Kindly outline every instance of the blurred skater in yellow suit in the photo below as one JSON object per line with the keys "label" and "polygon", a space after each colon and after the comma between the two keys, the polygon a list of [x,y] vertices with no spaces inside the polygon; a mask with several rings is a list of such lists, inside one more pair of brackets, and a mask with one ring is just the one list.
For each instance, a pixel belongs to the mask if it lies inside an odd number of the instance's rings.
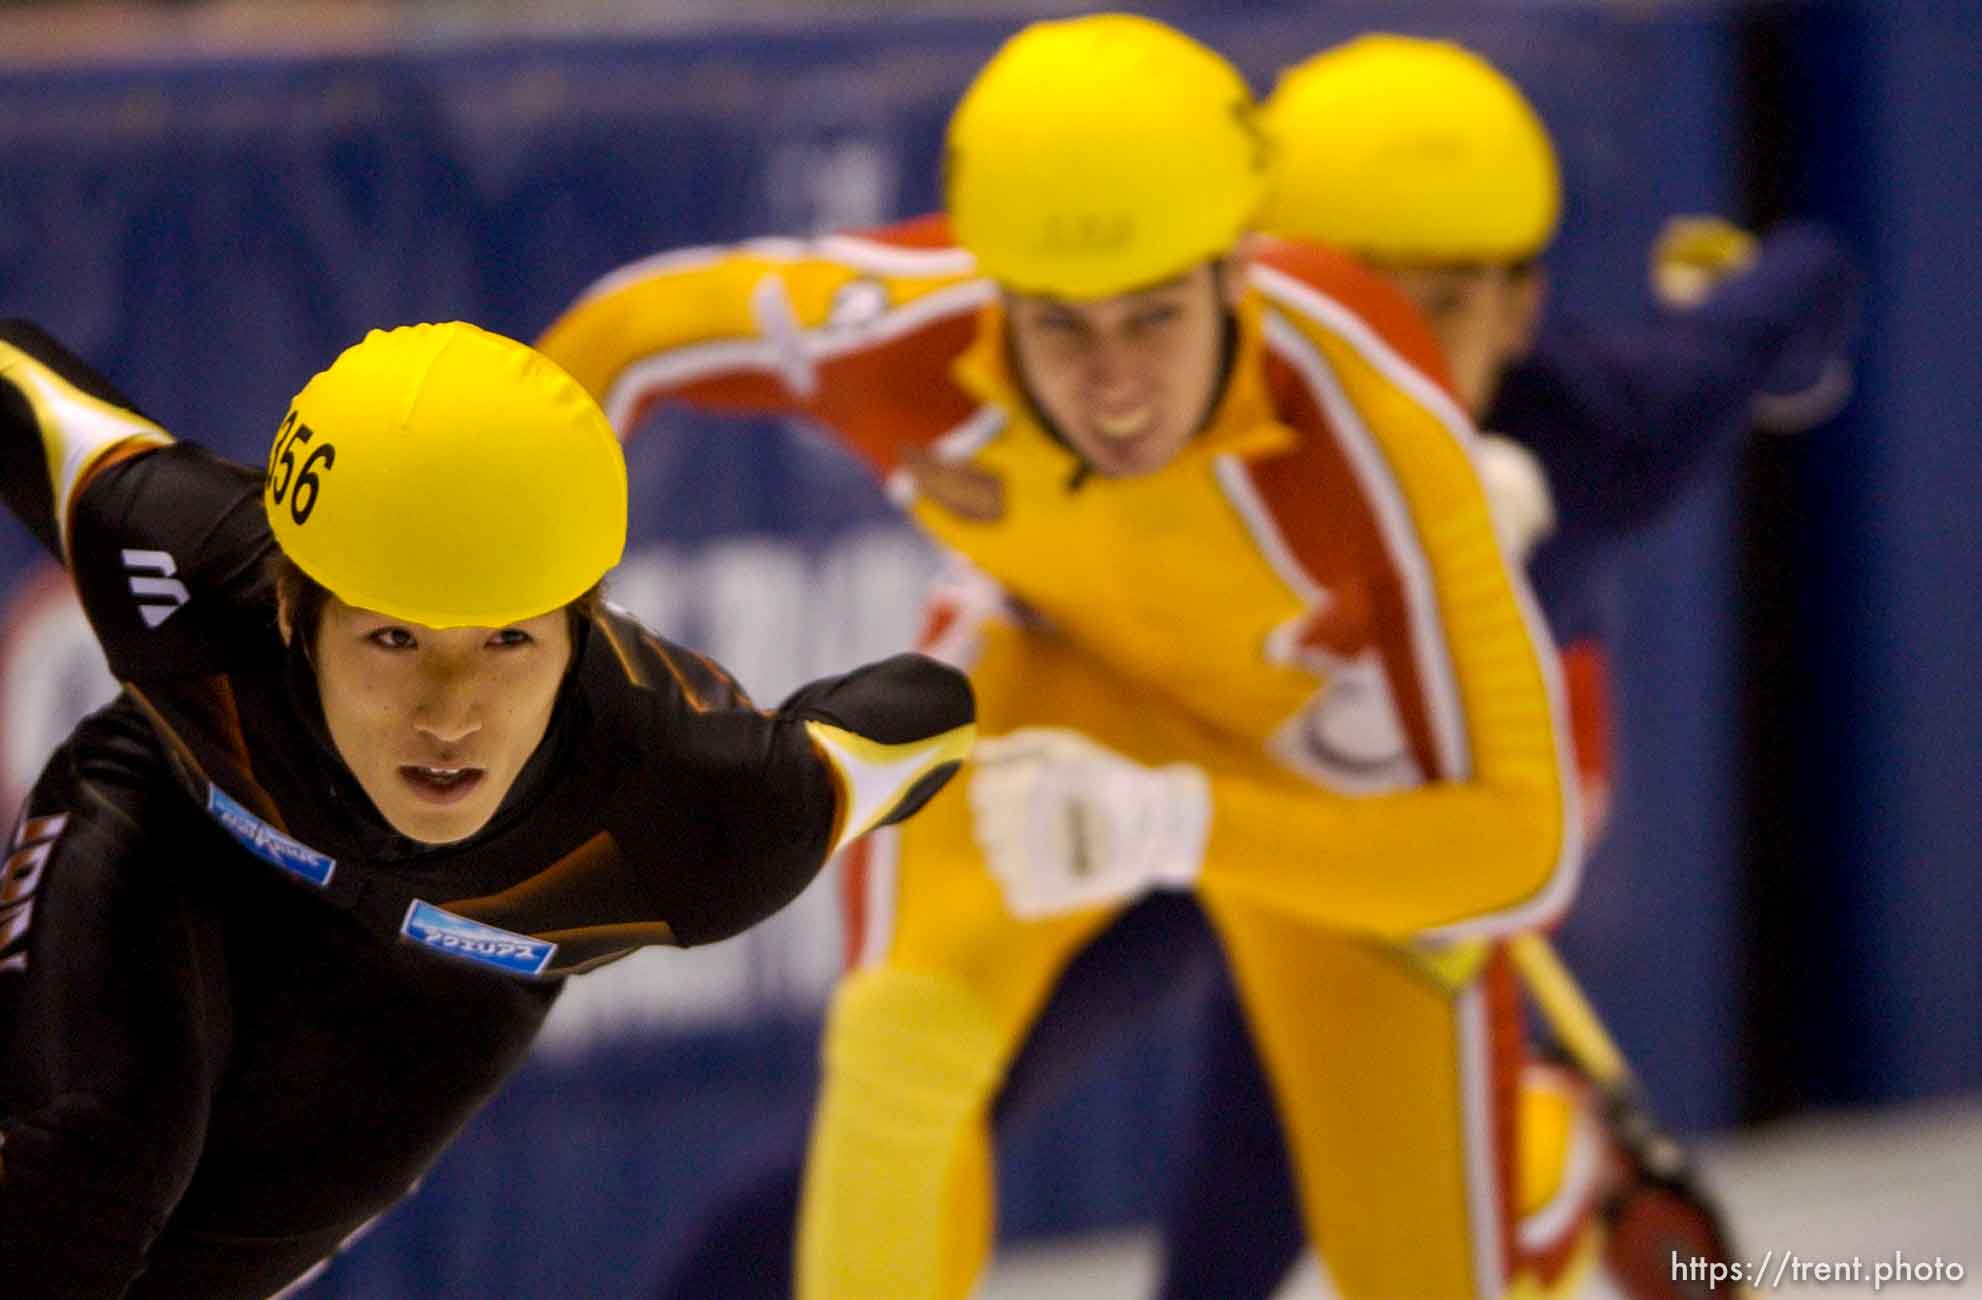
{"label": "blurred skater in yellow suit", "polygon": [[[1555,916],[1571,896],[1579,850],[1553,652],[1495,532],[1472,457],[1476,441],[1435,340],[1412,303],[1377,277],[1323,248],[1246,237],[1264,196],[1269,160],[1246,85],[1220,56],[1151,20],[1105,15],[1025,28],[979,74],[952,117],[946,162],[947,214],[879,232],[664,255],[608,276],[553,326],[540,345],[599,395],[624,432],[654,400],[805,415],[831,430],[887,477],[920,525],[971,566],[935,604],[927,646],[971,672],[985,742],[962,780],[909,825],[876,841],[848,875],[854,966],[834,998],[801,1219],[797,1289],[808,1300],[915,1300],[966,1295],[989,1253],[992,1199],[986,1108],[1062,968],[1128,902],[1151,889],[1194,889],[1217,927],[1288,1128],[1307,1226],[1347,1297],[1492,1297],[1532,1289],[1563,1262],[1531,1258],[1515,1234],[1522,1044],[1509,966],[1492,941]],[[1588,1198],[1564,1198],[1567,1222],[1582,1223]]]}

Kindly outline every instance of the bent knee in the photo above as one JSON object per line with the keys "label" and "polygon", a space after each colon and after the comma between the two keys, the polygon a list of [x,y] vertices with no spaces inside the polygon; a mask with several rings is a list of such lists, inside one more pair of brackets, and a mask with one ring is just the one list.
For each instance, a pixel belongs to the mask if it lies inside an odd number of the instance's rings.
{"label": "bent knee", "polygon": [[980,1103],[994,1091],[1002,1063],[1003,1040],[989,1006],[961,980],[936,972],[878,966],[856,972],[843,982],[834,998],[826,1031],[825,1062],[829,1076],[888,1094],[924,1093],[970,1107]]}

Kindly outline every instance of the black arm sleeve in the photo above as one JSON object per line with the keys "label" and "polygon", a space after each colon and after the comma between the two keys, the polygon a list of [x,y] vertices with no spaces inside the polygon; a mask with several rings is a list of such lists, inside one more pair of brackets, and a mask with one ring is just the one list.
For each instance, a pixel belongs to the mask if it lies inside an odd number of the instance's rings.
{"label": "black arm sleeve", "polygon": [[66,561],[114,675],[127,681],[163,671],[193,675],[219,671],[243,641],[244,624],[270,618],[262,563],[274,546],[260,507],[260,473],[171,438],[101,377],[32,325],[0,322],[0,483],[9,507],[57,557]]}
{"label": "black arm sleeve", "polygon": [[[939,790],[965,757],[974,738],[974,700],[966,677],[931,658],[904,654],[807,685],[772,714],[751,709],[718,667],[615,616],[594,629],[618,648],[587,657],[588,734],[567,759],[588,784],[553,815],[566,821],[543,865],[496,893],[434,898],[449,914],[557,946],[538,974],[561,975],[581,971],[647,944],[697,945],[734,936],[769,917],[799,895],[837,850],[866,830],[908,817]],[[645,683],[619,675],[621,661]]]}
{"label": "black arm sleeve", "polygon": [[71,528],[71,568],[82,603],[115,676],[126,681],[163,673],[181,676],[224,671],[245,646],[261,647],[274,610],[266,561],[275,547],[260,500],[261,475],[190,443],[178,443],[116,464],[96,477],[75,505]]}
{"label": "black arm sleeve", "polygon": [[672,902],[669,923],[683,946],[729,938],[765,920],[802,892],[838,848],[867,829],[905,819],[935,795],[956,770],[974,737],[974,699],[964,675],[925,655],[903,654],[801,687],[772,715],[737,712],[701,715],[693,727],[709,760],[702,770],[711,787],[708,870],[685,873]]}
{"label": "black arm sleeve", "polygon": [[35,414],[25,394],[11,382],[0,382],[0,490],[10,511],[23,522],[48,551],[59,558],[61,553],[52,488],[47,469],[46,456]]}
{"label": "black arm sleeve", "polygon": [[56,558],[62,558],[61,524],[64,488],[76,486],[58,481],[71,458],[81,460],[127,436],[140,433],[160,434],[158,427],[103,378],[30,322],[0,319],[0,490],[9,508]]}
{"label": "black arm sleeve", "polygon": [[121,780],[119,759],[100,751],[82,763],[73,742],[50,765],[13,840],[13,855],[39,852],[39,868],[0,956],[0,1269],[9,1300],[119,1296],[144,1267],[147,1252],[193,1177],[228,1044],[227,1003],[217,931],[201,908],[181,893],[167,846],[146,841],[131,786]]}

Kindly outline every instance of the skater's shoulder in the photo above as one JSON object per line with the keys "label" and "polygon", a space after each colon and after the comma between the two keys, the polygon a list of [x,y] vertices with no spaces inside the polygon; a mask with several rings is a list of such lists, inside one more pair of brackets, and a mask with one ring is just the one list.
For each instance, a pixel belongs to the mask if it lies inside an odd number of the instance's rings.
{"label": "skater's shoulder", "polygon": [[1446,364],[1436,338],[1422,315],[1394,285],[1345,254],[1317,243],[1261,238],[1254,247],[1247,267],[1248,287],[1262,301],[1267,315],[1266,352],[1289,365],[1294,374],[1312,376],[1318,367],[1334,372],[1349,367],[1372,369],[1396,386],[1415,391],[1430,387],[1449,389]]}
{"label": "skater's shoulder", "polygon": [[591,712],[612,724],[637,726],[654,715],[657,704],[664,715],[689,715],[754,708],[749,696],[725,668],[709,656],[654,631],[630,610],[607,599],[592,612],[581,632],[580,660],[574,672],[574,684]]}

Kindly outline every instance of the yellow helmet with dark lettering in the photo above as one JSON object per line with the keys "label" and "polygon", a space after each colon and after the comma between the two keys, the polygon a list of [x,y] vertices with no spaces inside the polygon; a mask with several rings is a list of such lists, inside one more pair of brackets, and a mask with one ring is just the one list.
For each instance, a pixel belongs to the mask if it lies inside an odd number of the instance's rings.
{"label": "yellow helmet with dark lettering", "polygon": [[1275,151],[1275,177],[1259,223],[1268,233],[1320,241],[1359,255],[1416,263],[1517,262],[1538,254],[1552,238],[1561,209],[1561,181],[1555,152],[1545,126],[1517,86],[1485,59],[1451,42],[1374,33],[1320,53],[1282,74],[1261,115]]}
{"label": "yellow helmet with dark lettering", "polygon": [[1005,43],[968,88],[949,122],[945,182],[954,234],[989,276],[1014,289],[1080,299],[1105,297],[1158,282],[1230,250],[1254,216],[1268,173],[1252,95],[1240,75],[1221,55],[1163,23],[1122,13],[1029,25]]}
{"label": "yellow helmet with dark lettering", "polygon": [[284,553],[313,580],[347,603],[428,627],[503,626],[553,611],[584,593],[620,560],[626,535],[627,480],[619,442],[593,398],[555,363],[523,344],[458,321],[373,331],[320,372],[296,395],[271,447],[262,498],[271,528]]}

